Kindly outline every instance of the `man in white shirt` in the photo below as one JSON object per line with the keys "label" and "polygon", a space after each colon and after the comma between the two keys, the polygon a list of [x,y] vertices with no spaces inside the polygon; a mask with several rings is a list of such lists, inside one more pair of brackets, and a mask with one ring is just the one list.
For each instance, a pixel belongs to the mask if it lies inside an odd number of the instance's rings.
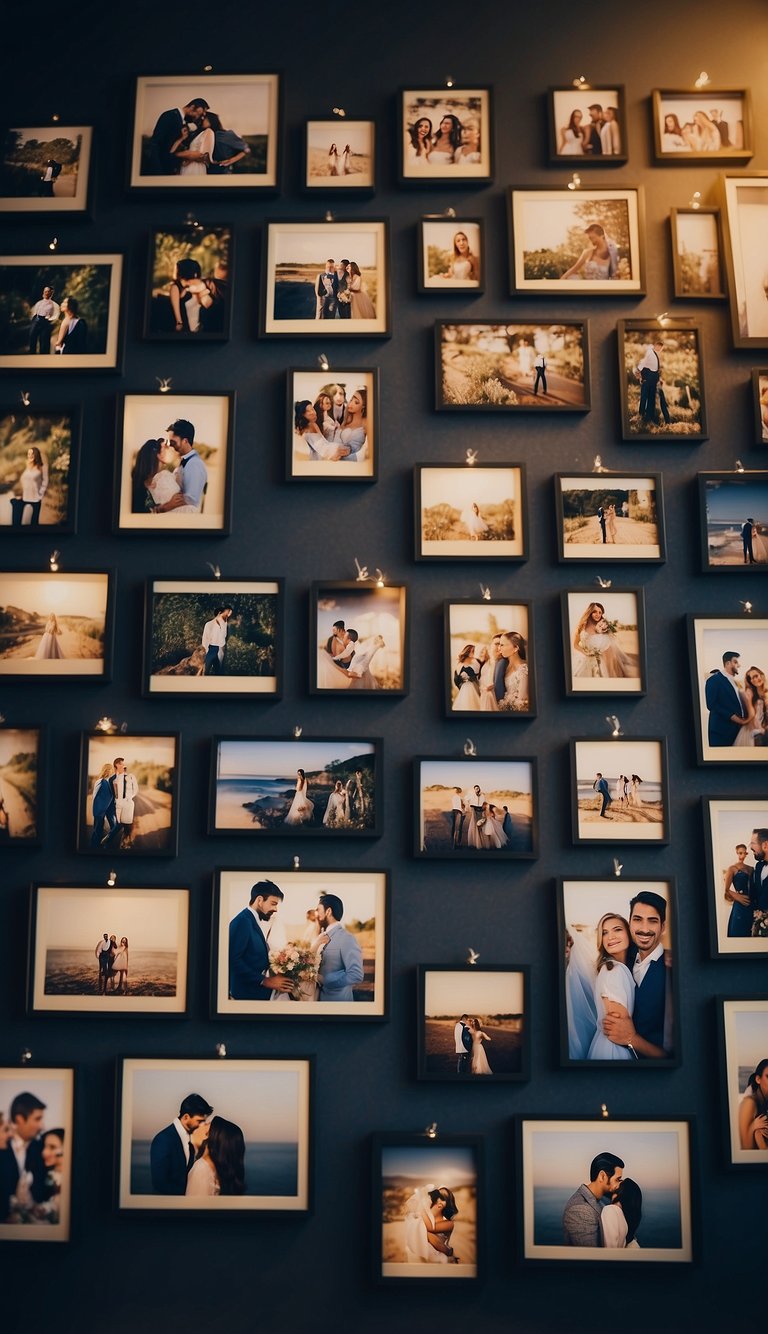
{"label": "man in white shirt", "polygon": [[205,652],[205,658],[203,672],[205,676],[222,674],[228,630],[228,622],[232,614],[233,608],[228,604],[215,609],[213,619],[205,623],[202,635],[202,646]]}
{"label": "man in white shirt", "polygon": [[643,354],[635,369],[635,375],[640,381],[640,395],[639,414],[643,423],[656,422],[657,418],[656,405],[657,388],[661,377],[660,353],[664,345],[662,340],[658,340],[651,344],[647,344],[644,349]]}
{"label": "man in white shirt", "polygon": [[138,792],[138,784],[135,776],[127,772],[126,761],[122,756],[114,760],[115,774],[111,781],[112,788],[115,795],[115,811],[121,835],[118,845],[121,850],[129,850],[132,846],[132,827],[134,820],[134,802]]}
{"label": "man in white shirt", "polygon": [[[467,1023],[468,1016],[464,1013],[454,1026],[454,1048],[457,1059],[456,1066],[457,1075],[467,1074],[469,1070],[469,1062],[471,1047],[471,1040]],[[465,1041],[465,1034],[469,1039],[469,1047]]]}
{"label": "man in white shirt", "polygon": [[32,316],[30,328],[29,347],[30,353],[40,353],[49,354],[51,350],[51,342],[53,327],[60,317],[60,305],[53,300],[53,288],[47,285],[43,290],[41,299],[35,303],[32,309]]}

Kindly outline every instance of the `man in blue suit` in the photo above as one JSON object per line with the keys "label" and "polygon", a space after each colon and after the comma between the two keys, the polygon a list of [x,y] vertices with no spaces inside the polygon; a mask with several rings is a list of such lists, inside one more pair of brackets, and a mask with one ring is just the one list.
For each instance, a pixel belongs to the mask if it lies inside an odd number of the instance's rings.
{"label": "man in blue suit", "polygon": [[708,742],[711,747],[732,746],[746,717],[745,708],[736,683],[740,662],[738,652],[728,651],[722,655],[722,668],[711,672],[705,684],[705,700],[709,711],[708,726]]}
{"label": "man in blue suit", "polygon": [[612,1042],[627,1047],[637,1059],[664,1058],[673,1054],[671,995],[671,971],[667,966],[661,938],[665,927],[667,907],[666,900],[656,892],[643,890],[631,899],[629,921],[632,944],[627,957],[627,966],[631,969],[636,986],[634,1009],[631,1019],[622,1006],[612,1001],[603,1023],[603,1031]]}
{"label": "man in blue suit", "polygon": [[321,928],[321,933],[315,941],[315,948],[322,948],[318,980],[320,1001],[355,1001],[353,986],[362,982],[364,978],[362,953],[358,942],[342,924],[344,905],[337,895],[325,894],[320,898],[316,911],[316,919]]}
{"label": "man in blue suit", "polygon": [[229,926],[229,997],[238,1000],[270,1000],[273,991],[286,992],[291,990],[293,984],[289,978],[268,976],[269,960],[268,938],[271,921],[284,897],[279,887],[268,879],[253,884],[248,905],[233,918]]}
{"label": "man in blue suit", "polygon": [[607,807],[612,803],[612,799],[607,781],[603,776],[601,772],[597,772],[592,787],[597,793],[601,800],[601,805],[600,816],[607,819]]}
{"label": "man in blue suit", "polygon": [[184,1098],[181,1103],[178,1116],[152,1139],[150,1151],[150,1159],[152,1186],[155,1193],[165,1195],[184,1196],[186,1192],[187,1176],[197,1156],[198,1147],[193,1140],[193,1135],[212,1113],[213,1109],[201,1095],[194,1093]]}

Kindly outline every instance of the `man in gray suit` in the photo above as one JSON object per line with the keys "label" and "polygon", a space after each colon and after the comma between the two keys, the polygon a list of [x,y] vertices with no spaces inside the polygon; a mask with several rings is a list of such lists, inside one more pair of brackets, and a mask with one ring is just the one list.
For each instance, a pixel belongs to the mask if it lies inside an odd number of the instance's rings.
{"label": "man in gray suit", "polygon": [[342,924],[344,905],[337,895],[325,894],[320,898],[316,911],[316,919],[322,930],[314,943],[316,950],[322,949],[318,977],[319,1001],[354,1001],[353,986],[362,982],[364,977],[362,953],[358,942]]}
{"label": "man in gray suit", "polygon": [[599,1202],[606,1196],[610,1197],[620,1184],[624,1165],[622,1160],[610,1152],[603,1152],[593,1159],[590,1168],[590,1180],[588,1184],[582,1184],[566,1203],[563,1214],[564,1244],[568,1246],[600,1247],[602,1243],[600,1225],[601,1206]]}

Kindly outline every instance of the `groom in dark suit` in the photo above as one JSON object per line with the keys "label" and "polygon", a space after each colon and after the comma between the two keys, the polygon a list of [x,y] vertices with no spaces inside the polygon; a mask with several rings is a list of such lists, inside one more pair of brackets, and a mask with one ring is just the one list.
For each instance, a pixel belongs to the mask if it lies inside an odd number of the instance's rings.
{"label": "groom in dark suit", "polygon": [[192,99],[182,108],[175,108],[162,112],[153,129],[149,147],[149,175],[171,175],[178,174],[181,162],[170,154],[170,149],[180,136],[184,125],[188,121],[199,123],[210,106],[204,99],[197,97]]}
{"label": "groom in dark suit", "polygon": [[270,1000],[273,991],[284,992],[291,990],[292,982],[288,977],[268,977],[269,959],[268,939],[271,921],[284,897],[283,892],[272,881],[264,880],[253,885],[250,894],[249,905],[233,918],[229,926],[229,997],[238,1000]]}
{"label": "groom in dark suit", "polygon": [[150,1149],[150,1161],[152,1185],[155,1194],[182,1196],[186,1193],[187,1176],[197,1156],[197,1149],[192,1139],[193,1134],[214,1110],[201,1095],[194,1093],[184,1098],[181,1103],[178,1115],[171,1124],[156,1134],[152,1141]]}
{"label": "groom in dark suit", "polygon": [[661,942],[666,920],[667,904],[664,897],[652,891],[642,890],[630,900],[629,911],[631,944],[627,957],[627,966],[632,972],[636,987],[633,1016],[606,1013],[602,1030],[611,1042],[630,1048],[630,1055],[638,1059],[663,1058],[672,1055],[674,1048],[671,991],[671,969],[667,967],[664,948]]}
{"label": "groom in dark suit", "polygon": [[325,270],[318,275],[316,286],[316,294],[318,301],[318,319],[334,319],[337,312],[338,279],[333,258],[326,260]]}
{"label": "groom in dark suit", "polygon": [[741,530],[741,534],[744,558],[744,563],[755,563],[753,547],[753,518],[748,518],[743,524]]}
{"label": "groom in dark suit", "polygon": [[722,659],[722,669],[717,669],[710,673],[705,685],[705,694],[706,704],[709,711],[708,728],[708,744],[714,747],[732,746],[745,719],[745,709],[735,681],[740,665],[739,653],[735,652],[724,652]]}
{"label": "groom in dark suit", "polygon": [[9,1117],[11,1133],[6,1147],[0,1151],[0,1224],[8,1218],[10,1197],[16,1194],[22,1171],[30,1176],[29,1190],[33,1201],[40,1203],[49,1198],[51,1191],[45,1184],[46,1170],[42,1156],[42,1136],[45,1104],[32,1093],[22,1092],[13,1098],[9,1111]]}

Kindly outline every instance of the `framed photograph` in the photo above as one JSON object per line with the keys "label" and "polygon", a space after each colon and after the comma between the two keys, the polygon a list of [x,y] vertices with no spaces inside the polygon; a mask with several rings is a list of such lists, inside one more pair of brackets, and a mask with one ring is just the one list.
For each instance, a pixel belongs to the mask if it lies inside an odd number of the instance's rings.
{"label": "framed photograph", "polygon": [[[0,1067],[0,1104],[5,1113],[2,1155],[2,1185],[0,1189],[0,1242],[66,1243],[70,1238],[72,1145],[74,1122],[74,1072],[72,1068],[24,1065],[19,1067]],[[12,1134],[17,1148],[9,1142]]]}
{"label": "framed photograph", "polygon": [[193,192],[243,190],[275,191],[279,185],[278,138],[280,92],[278,74],[242,74],[220,75],[207,73],[137,78],[128,188],[132,190],[185,190]]}
{"label": "framed photograph", "polygon": [[376,126],[373,120],[331,119],[308,120],[304,125],[304,159],[302,179],[302,189],[307,192],[324,191],[342,191],[346,194],[374,193],[376,178]]}
{"label": "framed photograph", "polygon": [[627,159],[627,120],[625,108],[625,90],[623,85],[578,88],[580,87],[550,87],[548,100],[549,122],[549,164],[580,170],[582,166],[611,166],[625,163]]}
{"label": "framed photograph", "polygon": [[126,734],[82,733],[81,740],[77,849],[80,853],[136,857],[145,856],[176,856],[178,841],[178,822],[180,735],[176,733],[144,733]]}
{"label": "framed photograph", "polygon": [[688,615],[688,631],[698,763],[737,764],[768,763],[768,721],[765,696],[768,667],[768,619],[743,614],[729,617]]}
{"label": "framed photograph", "polygon": [[588,412],[591,406],[590,387],[588,327],[586,321],[568,320],[551,323],[541,321],[480,323],[468,320],[450,322],[438,321],[435,327],[436,410],[454,410]]}
{"label": "framed photograph", "polygon": [[524,1263],[595,1263],[601,1266],[692,1263],[698,1258],[695,1233],[694,1128],[690,1118],[638,1120],[611,1116],[610,1122],[583,1118],[518,1118],[518,1145],[522,1182],[519,1239],[520,1260]]}
{"label": "framed photograph", "polygon": [[265,237],[260,336],[366,337],[390,335],[389,296],[390,285],[388,231],[385,220],[339,221],[267,221]]}
{"label": "framed photograph", "polygon": [[63,126],[57,123],[49,125],[6,129],[2,137],[3,149],[0,164],[0,199],[4,213],[19,215],[26,214],[53,218],[83,215],[88,211],[89,181],[92,141],[92,126]]}
{"label": "framed photograph", "polygon": [[491,1076],[493,1082],[522,1082],[530,1078],[530,1022],[529,1005],[530,969],[526,966],[481,966],[421,965],[418,970],[418,1079],[455,1083],[474,1083],[474,1076]]}
{"label": "framed photograph", "polygon": [[145,598],[144,694],[150,696],[160,694],[223,697],[238,695],[279,697],[282,687],[284,580],[226,580],[156,580],[147,582]]}
{"label": "framed photograph", "polygon": [[600,562],[619,560],[664,563],[666,554],[664,527],[662,473],[640,474],[579,473],[555,475],[559,559],[562,564],[575,561]]}
{"label": "framed photograph", "polygon": [[768,369],[754,369],[752,373],[752,384],[755,426],[755,444],[768,444]]}
{"label": "framed photograph", "polygon": [[725,1157],[728,1166],[752,1169],[764,1169],[768,1164],[768,1134],[765,1129],[764,1120],[768,1106],[768,998],[719,998],[717,1003],[721,1039],[725,1119]]}
{"label": "framed photograph", "polygon": [[459,88],[438,88],[400,89],[398,102],[401,154],[399,161],[398,184],[405,185],[490,185],[493,177],[492,134],[493,129],[492,92],[490,87]]}
{"label": "framed photograph", "polygon": [[623,695],[631,697],[645,694],[647,670],[644,589],[637,587],[613,592],[600,589],[599,600],[594,598],[594,586],[561,592],[566,696],[604,696]]}
{"label": "framed photograph", "polygon": [[114,573],[105,571],[59,571],[55,573],[46,571],[0,571],[0,612],[3,628],[0,644],[0,677],[20,683],[32,677],[53,677],[63,679],[110,680],[113,636]]}
{"label": "framed photograph", "polygon": [[120,314],[123,256],[116,254],[52,255],[0,256],[0,370],[20,370],[65,373],[77,370],[117,370],[119,364]]}
{"label": "framed photograph", "polygon": [[768,838],[768,799],[745,797],[714,797],[702,799],[708,869],[709,940],[711,957],[765,957],[768,952],[768,876],[765,872]]}
{"label": "framed photograph", "polygon": [[522,561],[528,558],[528,531],[524,464],[491,464],[469,467],[426,463],[414,467],[415,535],[415,560],[451,560],[464,559]]}
{"label": "framed photograph", "polygon": [[216,874],[212,936],[212,1015],[268,1019],[381,1020],[387,1017],[389,958],[389,902],[387,872],[362,870],[295,871],[254,869],[219,869]]}
{"label": "framed photograph", "polygon": [[310,593],[310,694],[349,694],[354,697],[385,692],[392,695],[408,694],[408,630],[406,608],[407,590],[405,585],[385,585],[381,587],[352,582],[313,582]]}
{"label": "framed photograph", "polygon": [[613,738],[604,739],[574,739],[570,740],[572,795],[572,836],[574,844],[643,842],[665,844],[670,840],[670,814],[666,740],[662,738]]}
{"label": "framed photograph", "polygon": [[115,507],[113,531],[120,533],[186,534],[225,535],[229,532],[234,438],[235,391],[216,393],[202,391],[188,394],[125,394],[118,398],[117,435],[114,488]]}
{"label": "framed photograph", "polygon": [[233,238],[231,225],[191,223],[174,228],[153,230],[150,235],[144,327],[144,338],[177,342],[226,341],[230,335],[233,281]]}
{"label": "framed photograph", "polygon": [[726,175],[722,178],[723,216],[725,235],[725,251],[733,344],[735,348],[768,348],[768,269],[766,265],[764,240],[768,226],[768,172],[749,175]]}
{"label": "framed photograph", "polygon": [[673,880],[610,880],[562,879],[558,881],[558,935],[560,994],[560,1057],[562,1066],[595,1064],[610,1070],[679,1065],[677,934],[677,916]]}
{"label": "framed photograph", "polygon": [[28,970],[28,1014],[181,1014],[186,1013],[190,890],[186,888],[169,888],[155,885],[139,888],[37,884],[31,889]]}
{"label": "framed photograph", "polygon": [[644,195],[641,187],[597,188],[591,186],[576,191],[554,187],[509,190],[510,258],[511,294],[533,292],[566,298],[568,294],[622,296],[644,295]]}
{"label": "framed photograph", "polygon": [[678,441],[691,444],[708,438],[704,385],[704,369],[700,327],[695,324],[665,319],[663,328],[655,321],[618,321],[619,370],[622,416],[622,439],[634,441]]}
{"label": "framed photograph", "polygon": [[672,208],[670,214],[675,298],[685,300],[725,299],[726,295],[723,259],[722,233],[719,208],[697,206],[688,208]]}
{"label": "framed photograph", "polygon": [[384,1134],[373,1136],[372,1168],[373,1278],[379,1284],[467,1283],[481,1279],[484,1266],[482,1215],[485,1206],[483,1171],[483,1140],[478,1136],[440,1135],[432,1140],[424,1135]]}
{"label": "framed photograph", "polygon": [[76,531],[77,483],[80,450],[81,412],[79,407],[37,409],[39,408],[0,408],[0,534],[38,533],[42,526],[53,536]]}
{"label": "framed photograph", "polygon": [[295,368],[289,370],[286,433],[286,480],[308,479],[348,482],[377,480],[380,442],[379,413],[380,393],[378,368],[319,371]]}
{"label": "framed photograph", "polygon": [[537,767],[536,758],[472,759],[462,757],[416,758],[414,762],[414,856],[422,858],[447,858],[456,861],[470,859],[535,859],[538,854],[538,810]]}
{"label": "framed photograph", "polygon": [[445,714],[449,717],[471,714],[480,719],[529,718],[536,715],[536,697],[533,646],[532,604],[528,601],[462,599],[443,602]]}
{"label": "framed photograph", "polygon": [[116,1207],[120,1213],[309,1213],[311,1203],[310,1157],[312,1061],[306,1058],[214,1059],[127,1058],[118,1061]]}
{"label": "framed photograph", "polygon": [[34,846],[43,842],[44,829],[45,733],[41,727],[23,727],[3,725],[0,729],[0,848],[18,845]]}
{"label": "framed photograph", "polygon": [[213,738],[208,834],[307,836],[378,837],[382,830],[381,741],[373,740],[322,738],[275,739],[239,737],[217,737]]}
{"label": "framed photograph", "polygon": [[701,522],[701,558],[703,572],[747,572],[751,574],[768,571],[768,472],[762,471],[698,473],[698,481]]}
{"label": "framed photograph", "polygon": [[652,90],[652,106],[654,141],[654,158],[657,163],[670,162],[696,163],[703,159],[713,162],[747,162],[753,154],[751,95],[748,89],[730,90],[707,88],[683,90]]}
{"label": "framed photograph", "polygon": [[419,226],[419,253],[417,277],[417,290],[423,293],[451,293],[457,291],[482,293],[484,289],[485,241],[484,221],[480,218],[437,218],[428,215],[421,219]]}

